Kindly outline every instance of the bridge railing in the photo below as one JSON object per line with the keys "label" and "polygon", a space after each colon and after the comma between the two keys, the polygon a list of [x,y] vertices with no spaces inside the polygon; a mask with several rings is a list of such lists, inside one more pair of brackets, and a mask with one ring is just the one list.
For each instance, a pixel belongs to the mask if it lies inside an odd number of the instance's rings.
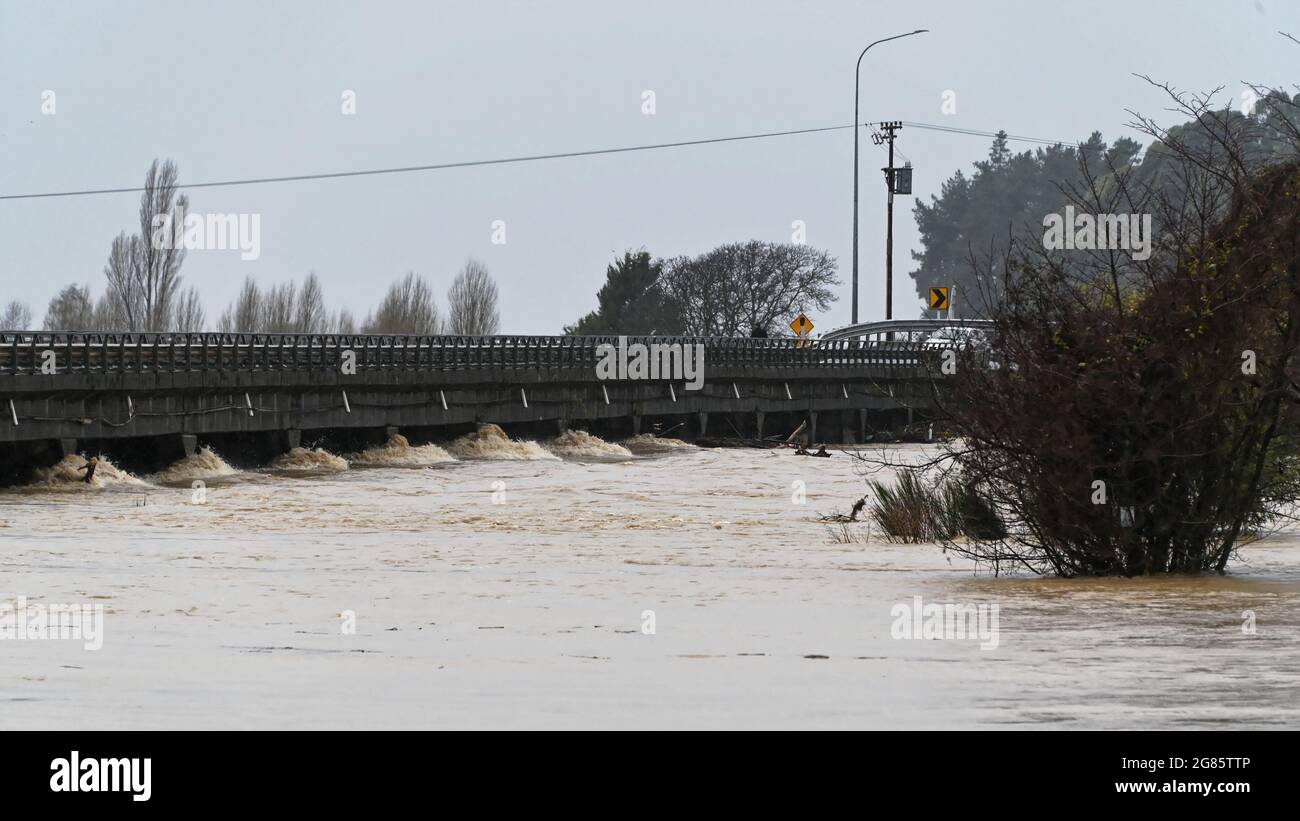
{"label": "bridge railing", "polygon": [[796,340],[791,338],[737,338],[573,336],[430,336],[301,334],[193,333],[0,332],[0,379],[21,375],[83,373],[175,373],[201,371],[304,371],[340,368],[349,357],[358,373],[380,371],[460,371],[486,369],[595,369],[610,345],[616,356],[621,339],[624,346],[704,346],[704,368],[763,367],[831,368],[858,365],[915,369],[923,355],[952,345],[931,341]]}
{"label": "bridge railing", "polygon": [[886,339],[913,339],[960,338],[966,335],[992,332],[995,324],[992,320],[976,318],[954,318],[950,319],[910,319],[875,321],[846,326],[829,331],[823,335],[822,340],[847,340],[872,341]]}

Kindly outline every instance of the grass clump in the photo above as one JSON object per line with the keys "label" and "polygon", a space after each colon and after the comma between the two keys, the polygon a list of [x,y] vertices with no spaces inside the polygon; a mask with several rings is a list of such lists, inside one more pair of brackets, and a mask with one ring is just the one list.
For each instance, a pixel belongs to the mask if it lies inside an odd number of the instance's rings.
{"label": "grass clump", "polygon": [[914,543],[944,541],[963,535],[975,540],[984,541],[1003,539],[1007,534],[1004,523],[993,505],[974,484],[957,478],[939,481],[936,485],[928,484],[916,471],[902,470],[893,483],[875,480],[868,481],[874,498],[871,516],[892,542]]}

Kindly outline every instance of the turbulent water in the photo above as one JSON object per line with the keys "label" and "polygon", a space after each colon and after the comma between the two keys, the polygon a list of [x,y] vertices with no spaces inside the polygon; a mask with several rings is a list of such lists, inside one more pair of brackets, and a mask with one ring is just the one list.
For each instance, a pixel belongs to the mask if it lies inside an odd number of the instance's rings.
{"label": "turbulent water", "polygon": [[145,486],[144,482],[129,473],[118,468],[106,457],[98,457],[96,469],[88,484],[86,480],[88,460],[83,456],[76,453],[64,457],[52,467],[37,469],[33,482],[35,486],[56,490],[78,490],[116,486]]}
{"label": "turbulent water", "polygon": [[644,454],[667,453],[675,450],[688,449],[695,447],[682,440],[665,437],[659,437],[649,434],[641,434],[621,442],[622,446],[632,453],[637,454]]}
{"label": "turbulent water", "polygon": [[[805,459],[781,450],[713,450],[635,439],[622,443],[630,458],[588,441],[561,460],[556,442],[521,444],[489,429],[438,450],[396,440],[345,461],[322,451],[297,451],[275,469],[226,475],[215,453],[142,480],[101,462],[93,487],[80,482],[80,457],[70,457],[25,487],[0,490],[0,553],[6,584],[0,599],[104,605],[103,648],[90,651],[74,640],[0,641],[0,728],[531,727],[926,727],[1300,727],[1300,536],[1287,532],[1245,548],[1227,577],[1097,580],[994,577],[929,545],[890,545],[865,523],[828,527],[819,516],[844,511],[864,492],[864,480],[850,458]],[[997,609],[996,647],[969,636],[901,636],[898,611],[946,604]],[[197,494],[183,479],[215,466],[224,477]]]}
{"label": "turbulent water", "polygon": [[400,434],[395,434],[383,445],[370,448],[360,453],[349,456],[347,460],[351,465],[378,466],[405,466],[418,467],[456,461],[445,449],[433,444],[412,446],[406,438]]}
{"label": "turbulent water", "polygon": [[349,462],[344,458],[319,448],[312,449],[300,447],[296,447],[276,458],[270,464],[270,469],[284,471],[321,471],[334,472],[348,470]]}
{"label": "turbulent water", "polygon": [[500,427],[494,424],[481,424],[476,431],[456,439],[448,444],[447,450],[457,459],[478,459],[528,461],[552,459],[558,458],[534,441],[510,439]]}
{"label": "turbulent water", "polygon": [[604,459],[613,458],[618,459],[631,458],[633,454],[629,449],[621,445],[607,442],[582,430],[568,430],[545,443],[546,449],[558,456],[577,459]]}
{"label": "turbulent water", "polygon": [[148,477],[150,481],[167,484],[216,478],[234,475],[238,472],[209,447],[202,447],[194,455],[181,459],[162,471]]}

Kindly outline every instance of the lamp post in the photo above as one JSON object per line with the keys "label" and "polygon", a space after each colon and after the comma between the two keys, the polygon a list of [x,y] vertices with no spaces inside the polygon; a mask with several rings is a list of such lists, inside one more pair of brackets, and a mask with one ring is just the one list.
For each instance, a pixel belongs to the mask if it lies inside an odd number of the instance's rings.
{"label": "lamp post", "polygon": [[859,143],[858,134],[860,125],[859,118],[859,91],[861,62],[867,51],[877,44],[928,32],[928,30],[918,30],[886,38],[871,43],[860,53],[855,70],[854,138],[853,230],[852,269],[852,324],[858,324],[858,210],[859,170]]}

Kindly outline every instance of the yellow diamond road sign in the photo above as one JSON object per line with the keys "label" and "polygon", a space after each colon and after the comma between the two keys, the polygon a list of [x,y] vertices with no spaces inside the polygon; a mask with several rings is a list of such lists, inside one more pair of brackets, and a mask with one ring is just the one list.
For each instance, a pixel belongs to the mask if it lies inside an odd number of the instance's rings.
{"label": "yellow diamond road sign", "polygon": [[797,336],[805,336],[809,334],[813,328],[813,324],[802,311],[799,315],[794,318],[789,325]]}
{"label": "yellow diamond road sign", "polygon": [[949,301],[949,288],[945,286],[941,287],[931,287],[929,290],[929,308],[935,310],[944,310],[948,309]]}

